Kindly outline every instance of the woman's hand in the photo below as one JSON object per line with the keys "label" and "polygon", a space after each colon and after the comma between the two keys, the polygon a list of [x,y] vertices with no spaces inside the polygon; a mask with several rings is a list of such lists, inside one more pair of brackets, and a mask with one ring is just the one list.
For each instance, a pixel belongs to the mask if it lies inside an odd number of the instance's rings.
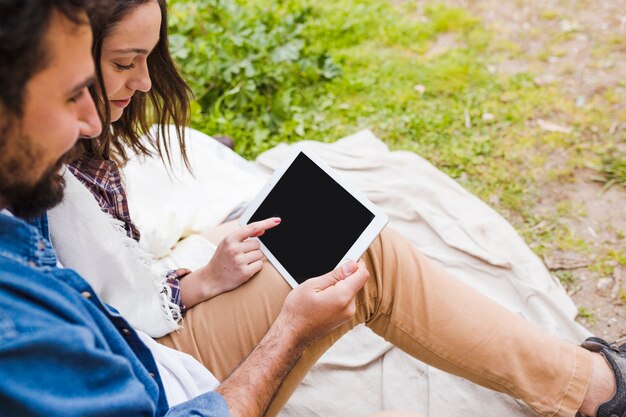
{"label": "woman's hand", "polygon": [[234,289],[245,282],[262,268],[264,256],[260,250],[260,241],[250,238],[262,236],[268,230],[280,224],[281,218],[271,218],[258,222],[252,223],[228,235],[220,242],[214,255],[207,266],[207,272],[214,286],[219,289],[219,293],[225,292]]}
{"label": "woman's hand", "polygon": [[209,263],[204,267],[184,277],[180,282],[183,303],[189,308],[198,303],[238,287],[244,283],[260,270],[263,265],[263,255],[260,249],[259,241],[251,238],[258,237],[264,234],[266,230],[273,228],[280,224],[281,219],[274,217],[247,225],[229,234],[221,241]]}

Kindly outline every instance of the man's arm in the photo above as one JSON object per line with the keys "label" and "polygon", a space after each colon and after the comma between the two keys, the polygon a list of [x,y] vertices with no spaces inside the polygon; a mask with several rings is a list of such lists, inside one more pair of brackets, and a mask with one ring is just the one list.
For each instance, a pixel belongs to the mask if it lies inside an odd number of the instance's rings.
{"label": "man's arm", "polygon": [[289,332],[283,325],[276,323],[269,330],[267,334],[246,359],[224,382],[217,390],[225,399],[233,417],[244,417],[261,416],[280,385],[305,348],[291,337],[284,337]]}
{"label": "man's arm", "polygon": [[[98,314],[86,315],[87,309],[81,307],[82,297],[65,286],[57,286],[51,278],[0,257],[0,417],[96,416],[123,417],[156,416],[159,403],[158,387],[146,372],[140,375],[135,356],[128,347],[124,347],[125,340],[120,337],[111,338],[107,336],[106,328],[98,325],[98,321],[107,320]],[[171,410],[173,416],[188,417],[192,415],[211,417],[228,417],[229,413],[225,400],[217,393],[212,392]]]}
{"label": "man's arm", "polygon": [[255,417],[262,416],[278,388],[306,347],[352,317],[355,311],[355,295],[363,287],[369,276],[363,263],[356,264],[351,262],[324,276],[308,280],[290,293],[278,317],[263,339],[244,361],[222,384],[217,390],[224,398],[233,417]]}

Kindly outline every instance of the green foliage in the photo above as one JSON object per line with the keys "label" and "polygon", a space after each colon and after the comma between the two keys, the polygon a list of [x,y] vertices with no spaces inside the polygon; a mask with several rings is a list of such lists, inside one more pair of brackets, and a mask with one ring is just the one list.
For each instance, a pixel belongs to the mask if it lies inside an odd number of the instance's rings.
{"label": "green foliage", "polygon": [[[626,120],[614,111],[623,100],[623,90],[610,88],[580,106],[558,85],[541,84],[525,68],[542,69],[550,57],[564,55],[563,42],[576,34],[557,30],[548,46],[535,57],[528,54],[524,45],[505,36],[493,36],[480,21],[465,10],[429,0],[419,2],[379,0],[283,0],[170,0],[171,48],[177,62],[194,91],[192,126],[209,134],[226,134],[236,139],[236,150],[249,159],[278,143],[308,140],[331,141],[365,128],[372,130],[393,149],[414,150],[510,219],[536,253],[542,256],[555,250],[578,253],[598,251],[574,227],[576,219],[586,215],[583,204],[574,202],[552,203],[544,211],[536,208],[546,183],[570,183],[582,169],[598,169],[604,182],[626,186],[626,153],[615,149],[626,143],[626,134],[618,125]],[[610,275],[616,266],[626,264],[625,251],[615,251],[591,257],[596,262],[588,269],[600,276]],[[622,45],[617,37],[594,48],[590,64]],[[568,134],[543,130],[537,125],[538,118],[572,128]],[[539,14],[544,23],[561,20],[559,12],[547,10]],[[566,270],[555,273],[564,285],[574,285],[575,276]],[[591,311],[581,307],[579,316],[590,322],[596,321]],[[617,239],[625,239],[626,233],[616,230]]]}
{"label": "green foliage", "polygon": [[[170,5],[171,49],[177,62],[193,90],[196,100],[192,108],[192,126],[210,134],[226,134],[236,138],[237,151],[245,156],[252,157],[281,141],[294,141],[306,138],[326,140],[354,131],[353,120],[369,121],[374,129],[383,117],[394,119],[402,113],[409,133],[420,135],[425,129],[424,145],[438,147],[442,146],[438,129],[445,135],[455,133],[454,122],[462,120],[466,105],[476,100],[470,89],[477,83],[489,82],[484,66],[476,57],[474,51],[484,49],[489,40],[476,19],[463,10],[434,3],[424,7],[425,20],[411,19],[412,6],[408,3],[399,8],[381,0],[318,2],[311,1],[225,0],[171,0]],[[416,54],[424,53],[436,38],[442,33],[457,33],[463,46],[443,54],[438,60],[418,62]],[[427,112],[408,112],[415,97],[415,84],[427,84],[426,99]],[[454,176],[464,172],[457,164],[469,164],[474,153],[466,153],[452,144],[452,153],[463,161],[447,160]],[[478,154],[487,155],[492,147],[484,136],[471,143]],[[457,101],[461,104],[451,107],[447,101]],[[345,125],[344,113],[352,119]],[[384,101],[380,101],[381,94],[388,94]],[[368,119],[374,114],[378,120]]]}
{"label": "green foliage", "polygon": [[574,276],[572,272],[568,270],[559,270],[554,272],[554,273],[561,283],[565,286],[570,286],[574,284],[576,282]]}
{"label": "green foliage", "polygon": [[588,269],[595,272],[600,276],[610,276],[614,274],[615,268],[619,265],[626,265],[626,251],[617,249],[609,249],[606,254],[597,257],[594,263]]}
{"label": "green foliage", "polygon": [[172,52],[195,96],[192,122],[193,126],[210,134],[225,133],[238,138],[239,151],[250,154],[262,151],[274,143],[267,140],[272,135],[303,134],[301,110],[297,105],[297,93],[302,88],[335,78],[340,74],[340,69],[323,50],[310,49],[311,39],[303,35],[311,10],[293,1],[281,2],[268,7],[240,5],[234,0],[175,0],[170,2],[170,39]]}
{"label": "green foliage", "polygon": [[[372,130],[391,147],[419,153],[509,218],[539,254],[555,249],[583,251],[588,247],[563,218],[579,214],[576,207],[560,207],[560,212],[537,217],[532,211],[544,179],[567,180],[575,169],[586,167],[599,141],[582,139],[588,132],[579,127],[599,124],[602,130],[611,128],[598,123],[606,109],[596,103],[580,109],[555,86],[538,86],[532,73],[515,71],[513,76],[497,71],[498,62],[514,60],[524,51],[518,44],[492,37],[481,22],[464,10],[434,2],[394,2],[386,0],[337,0],[326,2],[307,0],[289,0],[278,2],[267,0],[170,0],[172,50],[187,79],[191,82],[197,101],[193,108],[193,126],[209,134],[227,134],[236,139],[238,153],[250,158],[280,142],[292,142],[304,139],[330,141],[366,128]],[[538,119],[555,120],[566,114],[573,133],[569,134],[541,131],[534,122]],[[564,163],[544,170],[548,155],[565,149]]]}
{"label": "green foliage", "polygon": [[609,185],[616,183],[626,187],[626,153],[617,151],[613,151],[605,154],[602,159],[602,164],[600,170],[602,175],[601,180],[605,181]]}
{"label": "green foliage", "polygon": [[597,320],[593,312],[589,309],[585,307],[579,307],[578,310],[578,318],[584,319],[587,323],[591,324],[595,324]]}

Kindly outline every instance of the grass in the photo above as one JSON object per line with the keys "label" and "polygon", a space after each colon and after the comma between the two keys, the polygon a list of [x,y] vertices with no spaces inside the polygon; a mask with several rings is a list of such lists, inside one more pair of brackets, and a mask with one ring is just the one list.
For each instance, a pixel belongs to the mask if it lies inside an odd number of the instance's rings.
{"label": "grass", "polygon": [[576,317],[583,319],[588,323],[592,325],[596,323],[597,319],[592,311],[587,308],[583,307],[579,307],[578,310],[578,316]]}
{"label": "grass", "polygon": [[[480,20],[465,10],[437,3],[391,2],[387,0],[336,0],[329,2],[302,0],[301,4],[311,11],[304,35],[311,41],[307,48],[327,52],[340,67],[342,75],[329,81],[297,89],[290,96],[290,103],[297,111],[294,119],[275,131],[248,131],[221,123],[210,124],[222,131],[207,131],[236,136],[238,152],[251,159],[277,143],[304,140],[332,141],[365,128],[370,129],[392,148],[416,152],[429,160],[508,218],[538,254],[557,249],[581,252],[589,250],[589,244],[574,233],[569,220],[586,215],[579,205],[565,203],[546,214],[538,214],[533,210],[540,199],[542,187],[549,181],[571,182],[578,169],[595,169],[607,180],[626,186],[626,157],[613,151],[616,138],[607,136],[614,121],[605,115],[622,98],[609,91],[589,100],[581,107],[554,85],[537,85],[534,73],[500,74],[492,70],[502,61],[520,59],[524,53],[519,44],[497,37],[486,29]],[[576,33],[574,29],[557,34],[544,58],[565,53],[558,44]],[[538,118],[572,128],[569,134],[544,131],[535,123]],[[454,40],[437,54],[428,54],[443,35]],[[248,0],[247,4],[272,10],[273,3],[268,0]],[[546,21],[560,21],[557,11],[545,10],[540,17]]]}
{"label": "grass", "polygon": [[[572,182],[575,170],[587,168],[601,169],[608,178],[623,184],[625,158],[610,151],[600,133],[610,130],[610,122],[606,116],[607,108],[617,101],[609,95],[579,108],[555,86],[539,86],[534,83],[535,74],[524,72],[510,76],[494,74],[490,67],[505,59],[517,59],[522,53],[518,45],[495,38],[479,21],[463,10],[436,5],[418,12],[405,5],[396,9],[387,2],[375,2],[380,8],[376,14],[384,19],[367,18],[364,25],[374,36],[350,29],[345,41],[333,46],[330,52],[342,65],[344,76],[313,93],[313,97],[326,97],[329,104],[309,117],[305,137],[318,140],[334,139],[362,128],[370,128],[393,148],[413,151],[425,157],[502,213],[513,223],[539,255],[555,249],[584,252],[589,250],[588,242],[573,232],[570,220],[586,215],[578,204],[562,203],[550,214],[538,216],[533,210],[539,200],[542,187],[547,181]],[[455,47],[433,58],[425,53],[443,33],[452,33],[457,39]],[[351,2],[337,1],[319,7],[318,16],[339,16],[351,9]],[[572,134],[542,131],[531,122],[541,118],[572,127]],[[330,31],[324,39],[328,26],[322,25],[318,35],[326,45],[347,34]],[[558,168],[547,168],[547,163],[558,152],[564,153]],[[493,120],[482,120],[485,113],[493,114]],[[302,106],[307,109],[307,97],[305,92]],[[547,223],[546,227],[534,228],[541,222]],[[558,16],[549,14],[542,17],[552,19]]]}
{"label": "grass", "polygon": [[600,180],[607,182],[607,185],[618,184],[626,187],[626,153],[617,151],[619,152],[614,152],[605,154],[602,159],[602,164],[600,168],[601,175]]}
{"label": "grass", "polygon": [[573,271],[565,270],[559,270],[554,272],[555,275],[559,280],[566,288],[574,284],[576,281],[572,272]]}
{"label": "grass", "polygon": [[[375,4],[375,12],[371,13],[365,6],[354,8],[352,2],[338,1],[317,6],[317,16],[321,19],[314,36],[324,45],[332,45],[330,53],[341,64],[344,75],[331,83],[301,94],[301,107],[316,109],[305,113],[306,129],[303,139],[332,140],[364,128],[370,128],[393,148],[413,151],[421,154],[483,198],[498,201],[503,208],[518,211],[537,195],[532,185],[532,177],[509,169],[511,164],[524,168],[523,154],[537,140],[522,129],[516,132],[511,127],[520,126],[536,111],[539,92],[528,73],[505,79],[490,73],[487,49],[491,36],[474,17],[463,10],[436,5],[425,8],[421,17],[407,5],[397,9],[387,2],[371,1],[367,5]],[[439,35],[452,33],[457,40],[451,49],[433,57],[424,54],[437,40]],[[327,104],[318,109],[315,102],[321,98]],[[482,116],[486,113],[493,115],[493,120]]]}

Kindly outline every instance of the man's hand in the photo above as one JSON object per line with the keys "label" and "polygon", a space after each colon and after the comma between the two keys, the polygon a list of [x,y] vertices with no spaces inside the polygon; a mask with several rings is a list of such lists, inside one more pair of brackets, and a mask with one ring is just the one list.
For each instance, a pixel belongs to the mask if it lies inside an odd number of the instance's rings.
{"label": "man's hand", "polygon": [[289,294],[278,317],[259,344],[237,369],[225,380],[217,390],[225,399],[233,417],[259,417],[263,415],[270,401],[289,371],[307,346],[351,318],[355,312],[355,296],[367,281],[369,274],[363,262],[355,263],[350,261],[331,272],[320,277],[307,280]]}
{"label": "man's hand", "polygon": [[295,289],[288,295],[277,321],[282,320],[303,343],[307,345],[322,337],[352,317],[356,311],[355,297],[358,292],[365,284],[370,275],[362,261],[358,263],[349,261],[332,271],[320,277],[309,279]]}
{"label": "man's hand", "polygon": [[252,238],[261,236],[268,230],[279,225],[282,220],[275,217],[252,223],[229,234],[219,244],[214,255],[206,266],[190,274],[180,281],[183,301],[188,308],[196,304],[238,287],[244,283],[260,270],[263,265],[263,255],[260,249],[260,244],[258,240]]}

